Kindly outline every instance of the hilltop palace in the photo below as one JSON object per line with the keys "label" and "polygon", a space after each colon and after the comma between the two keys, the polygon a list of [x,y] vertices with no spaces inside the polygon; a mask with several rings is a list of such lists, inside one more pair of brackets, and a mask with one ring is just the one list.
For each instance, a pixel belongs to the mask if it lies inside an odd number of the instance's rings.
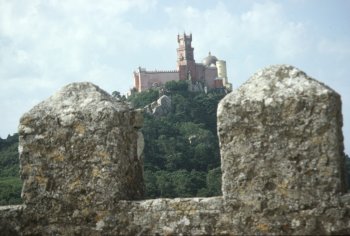
{"label": "hilltop palace", "polygon": [[189,83],[189,91],[199,91],[216,90],[229,91],[232,89],[232,85],[228,83],[226,67],[226,61],[222,60],[219,60],[209,52],[209,55],[203,59],[202,63],[196,63],[194,59],[194,49],[191,44],[192,40],[192,34],[188,35],[185,34],[181,35],[177,35],[178,46],[177,51],[177,69],[170,71],[147,71],[146,69],[139,67],[134,73],[134,89],[139,92],[147,90],[151,88],[162,87],[166,82],[171,81],[187,80]]}

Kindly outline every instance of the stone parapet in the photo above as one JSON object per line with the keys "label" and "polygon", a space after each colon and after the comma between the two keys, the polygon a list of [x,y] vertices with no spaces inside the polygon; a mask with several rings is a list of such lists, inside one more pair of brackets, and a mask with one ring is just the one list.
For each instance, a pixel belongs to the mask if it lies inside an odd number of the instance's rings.
{"label": "stone parapet", "polygon": [[296,211],[288,211],[278,214],[266,211],[262,212],[252,210],[237,202],[225,202],[222,197],[202,198],[155,199],[138,201],[130,201],[122,200],[116,203],[107,211],[91,211],[59,218],[50,224],[41,224],[34,221],[30,215],[26,213],[24,205],[20,206],[0,207],[0,232],[4,235],[130,235],[177,235],[181,234],[188,235],[238,235],[243,234],[248,235],[255,234],[302,235],[349,234],[350,193],[342,196],[336,206],[326,206],[319,208]]}
{"label": "stone parapet", "polygon": [[278,65],[269,67],[257,73],[238,89],[227,95],[220,103],[218,109],[218,131],[220,142],[223,179],[223,196],[208,198],[187,198],[142,200],[143,187],[142,168],[143,139],[139,131],[142,125],[142,117],[139,111],[133,110],[90,83],[81,83],[68,85],[52,97],[36,106],[21,118],[19,131],[20,139],[19,146],[22,178],[24,182],[22,195],[25,205],[0,207],[0,231],[2,235],[236,235],[273,234],[277,235],[350,234],[350,194],[346,193],[346,175],[344,162],[341,105],[340,96],[330,88],[310,78],[303,72],[291,66]]}

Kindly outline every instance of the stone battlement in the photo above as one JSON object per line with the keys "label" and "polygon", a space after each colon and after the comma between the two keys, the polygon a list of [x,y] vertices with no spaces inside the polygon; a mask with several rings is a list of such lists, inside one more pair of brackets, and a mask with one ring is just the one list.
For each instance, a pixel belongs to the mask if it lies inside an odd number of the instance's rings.
{"label": "stone battlement", "polygon": [[350,234],[350,194],[346,193],[346,177],[343,148],[341,103],[340,97],[336,92],[297,69],[287,65],[277,65],[260,70],[238,89],[227,95],[220,103],[218,109],[218,131],[221,151],[222,181],[223,196],[208,198],[186,198],[142,200],[143,190],[143,137],[139,130],[142,126],[141,112],[133,110],[90,83],[75,83],[65,87],[47,100],[39,104],[21,118],[19,129],[19,141],[21,176],[24,182],[22,194],[24,205],[0,207],[0,231],[4,235],[120,235],[222,235],[255,234],[302,235],[309,234]]}

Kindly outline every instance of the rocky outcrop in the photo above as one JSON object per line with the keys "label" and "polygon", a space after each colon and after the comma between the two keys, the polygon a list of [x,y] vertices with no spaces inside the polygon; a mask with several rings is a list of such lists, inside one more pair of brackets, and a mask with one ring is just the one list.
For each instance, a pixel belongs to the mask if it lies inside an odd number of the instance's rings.
{"label": "rocky outcrop", "polygon": [[333,234],[350,234],[350,194],[346,193],[340,96],[330,88],[310,78],[303,72],[291,66],[281,65],[269,67],[257,73],[238,89],[229,94],[220,102],[218,110],[218,131],[220,140],[223,178],[223,196],[208,198],[190,198],[134,200],[142,196],[142,156],[143,138],[137,133],[143,121],[138,112],[115,100],[92,84],[75,84],[69,85],[52,97],[35,107],[22,117],[20,127],[20,144],[21,172],[24,183],[23,191],[24,205],[0,208],[0,232],[5,235],[167,235],[237,235],[276,234],[280,235]]}
{"label": "rocky outcrop", "polygon": [[156,117],[166,116],[171,110],[171,98],[165,95],[163,95],[156,101],[148,105],[144,108],[146,112]]}

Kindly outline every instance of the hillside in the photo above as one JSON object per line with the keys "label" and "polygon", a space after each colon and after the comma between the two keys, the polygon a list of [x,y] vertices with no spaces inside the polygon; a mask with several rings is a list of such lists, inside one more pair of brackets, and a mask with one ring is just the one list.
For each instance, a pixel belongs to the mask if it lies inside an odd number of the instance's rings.
{"label": "hillside", "polygon": [[22,183],[19,176],[19,167],[18,148],[17,150],[18,144],[18,135],[16,134],[12,136],[10,135],[5,139],[0,139],[0,205],[15,204],[21,203],[20,192],[21,194]]}
{"label": "hillside", "polygon": [[[216,130],[216,109],[218,103],[224,95],[216,93],[195,93],[187,91],[187,85],[184,81],[176,82],[173,81],[166,84],[166,93],[171,99],[171,111],[165,116],[159,117],[155,117],[151,115],[145,114],[143,132],[145,140],[145,155],[144,160],[145,166],[146,198],[163,197],[181,197],[210,196],[221,195],[221,179],[219,145]],[[159,95],[157,90],[150,90],[143,92],[134,94],[127,99],[133,104],[135,108],[142,108],[157,99]]]}

